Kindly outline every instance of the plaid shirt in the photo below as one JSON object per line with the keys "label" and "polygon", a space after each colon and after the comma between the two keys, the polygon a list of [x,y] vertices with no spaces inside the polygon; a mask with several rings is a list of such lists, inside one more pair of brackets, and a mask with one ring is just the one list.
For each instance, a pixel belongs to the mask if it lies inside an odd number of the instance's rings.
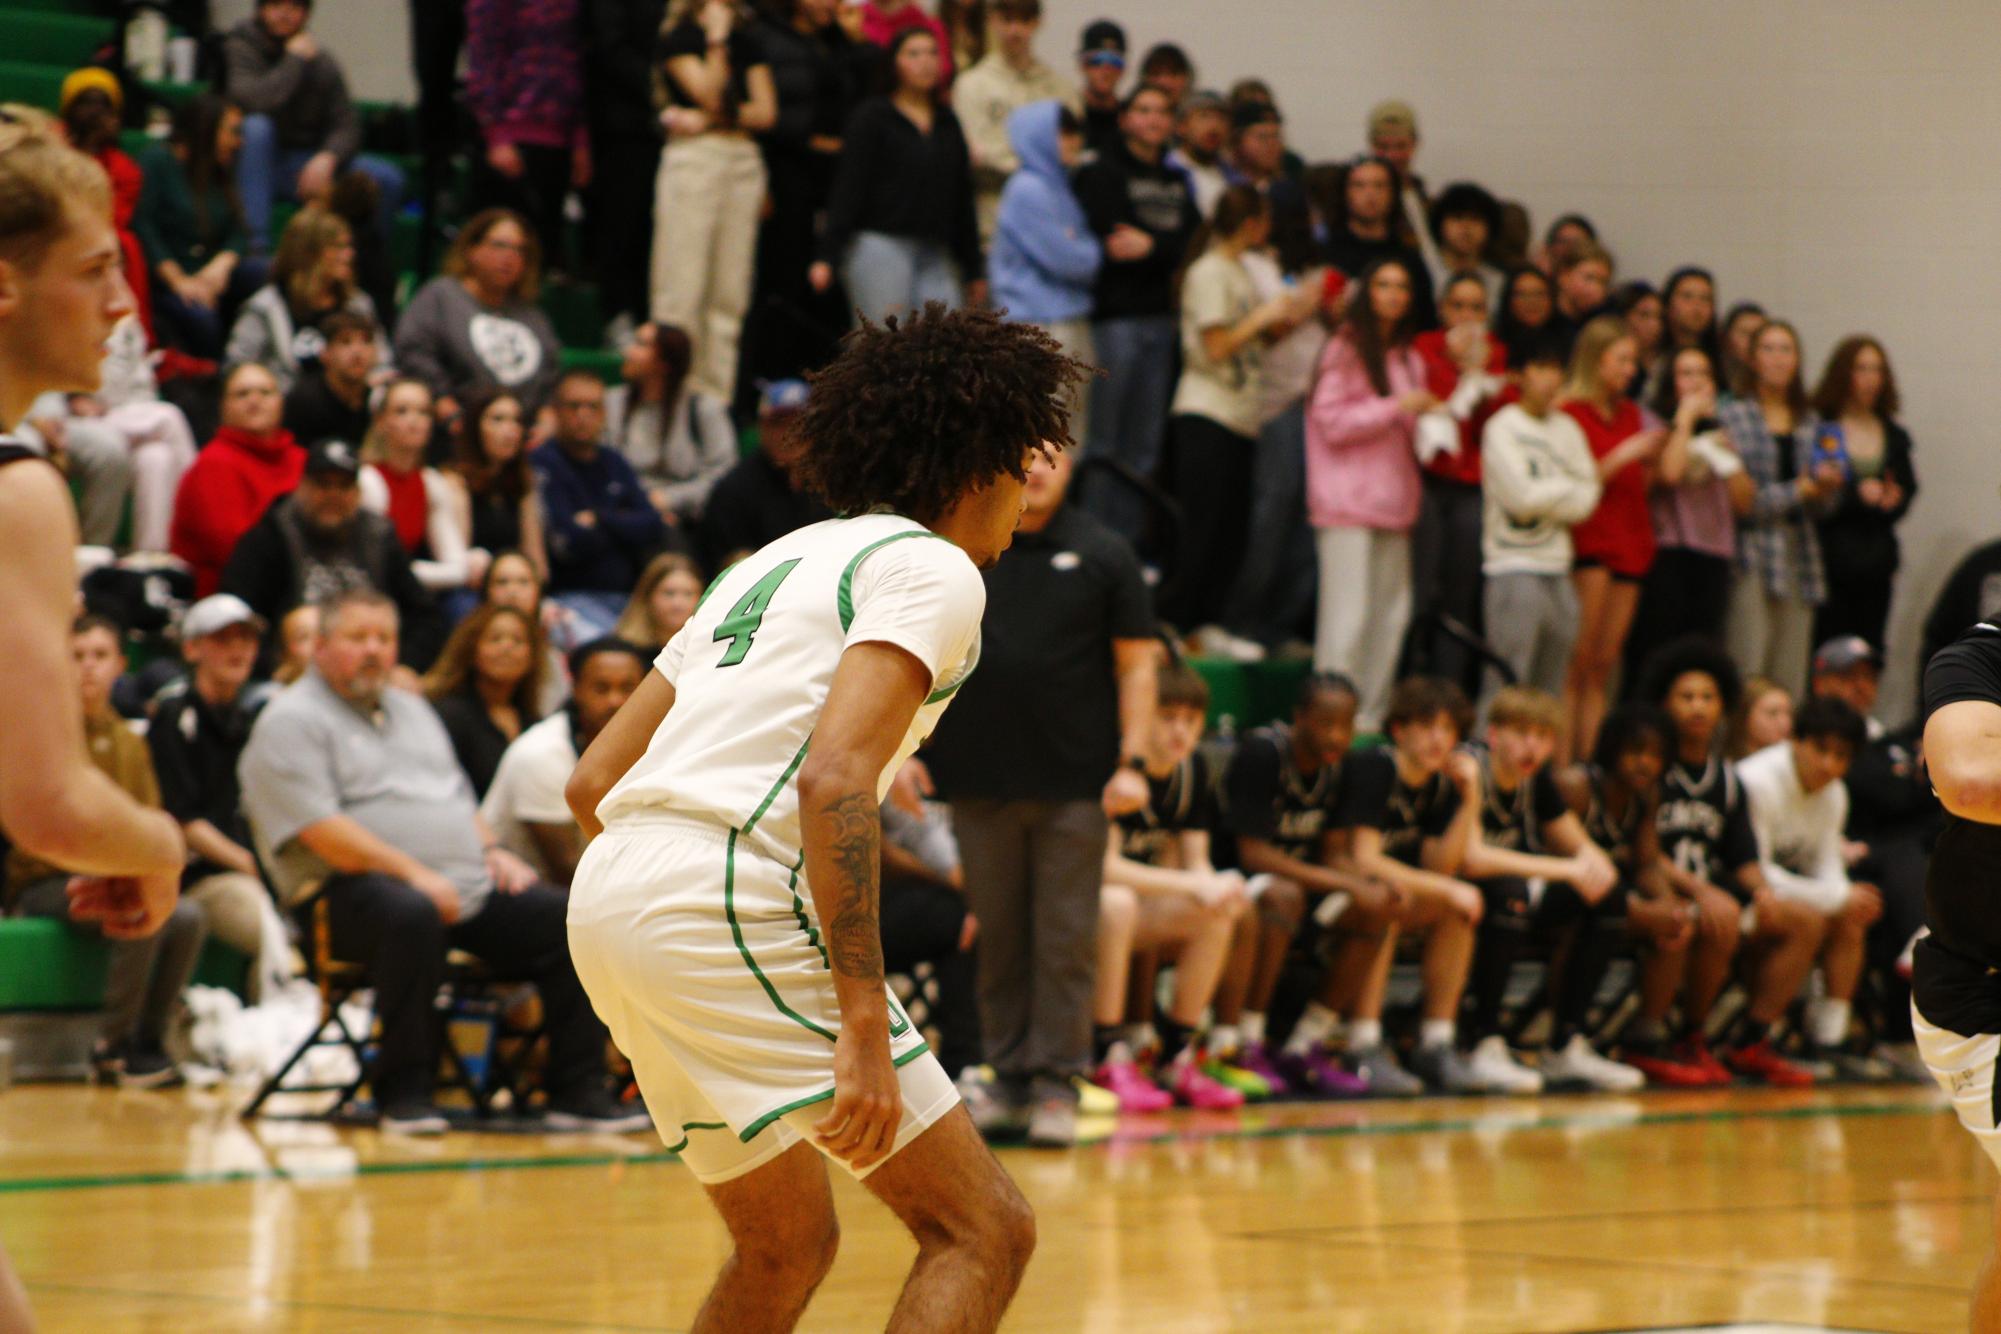
{"label": "plaid shirt", "polygon": [[1732,397],[1718,404],[1718,418],[1756,486],[1751,513],[1738,519],[1738,569],[1755,573],[1769,594],[1817,606],[1826,600],[1826,580],[1815,522],[1833,512],[1839,495],[1829,495],[1813,502],[1802,502],[1794,481],[1811,471],[1813,419],[1800,420],[1785,441],[1793,456],[1788,467],[1758,403]]}

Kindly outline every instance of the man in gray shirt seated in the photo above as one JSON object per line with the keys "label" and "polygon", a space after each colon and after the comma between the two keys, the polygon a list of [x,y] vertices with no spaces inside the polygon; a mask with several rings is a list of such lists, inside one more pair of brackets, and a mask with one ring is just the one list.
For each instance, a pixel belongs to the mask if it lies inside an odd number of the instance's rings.
{"label": "man in gray shirt seated", "polygon": [[447,1128],[432,1101],[440,1030],[431,1013],[449,948],[467,949],[504,976],[530,979],[541,993],[551,1045],[547,1073],[550,1128],[637,1132],[650,1126],[645,1114],[622,1111],[605,1087],[605,1032],[579,984],[568,951],[565,897],[499,845],[480,817],[441,720],[420,695],[385,687],[397,659],[397,612],[391,600],[370,590],[339,593],[320,607],[322,635],[311,670],[263,709],[238,765],[243,804],[261,853],[287,905],[298,911],[320,892],[328,903],[334,955],[367,965],[382,1033],[371,1080],[384,1131],[435,1135]]}

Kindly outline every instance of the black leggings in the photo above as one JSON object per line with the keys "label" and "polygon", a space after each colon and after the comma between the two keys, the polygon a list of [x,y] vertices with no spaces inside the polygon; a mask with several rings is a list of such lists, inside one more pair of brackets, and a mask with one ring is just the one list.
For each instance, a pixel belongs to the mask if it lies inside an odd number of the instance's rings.
{"label": "black leggings", "polygon": [[1548,884],[1539,901],[1531,905],[1528,882],[1519,878],[1501,877],[1479,883],[1486,906],[1478,933],[1468,989],[1470,1010],[1463,1031],[1469,1045],[1500,1032],[1499,1016],[1512,970],[1533,942],[1546,945],[1561,961],[1553,964],[1549,985],[1553,1022],[1550,1047],[1560,1047],[1582,1028],[1609,965],[1629,940],[1626,917],[1627,887],[1619,886],[1596,905],[1587,905],[1569,884]]}
{"label": "black leggings", "polygon": [[1221,622],[1245,547],[1252,495],[1256,442],[1206,417],[1179,413],[1170,422],[1172,493],[1179,507],[1181,520],[1173,583],[1176,595],[1167,614],[1182,631]]}

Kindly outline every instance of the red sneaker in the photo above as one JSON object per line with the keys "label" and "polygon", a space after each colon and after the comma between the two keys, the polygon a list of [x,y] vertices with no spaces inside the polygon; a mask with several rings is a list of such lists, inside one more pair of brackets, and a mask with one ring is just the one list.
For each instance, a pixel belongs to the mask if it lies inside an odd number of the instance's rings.
{"label": "red sneaker", "polygon": [[1731,1071],[1712,1051],[1704,1038],[1696,1035],[1683,1040],[1676,1052],[1677,1058],[1685,1064],[1693,1066],[1705,1072],[1713,1086],[1727,1086],[1735,1081]]}
{"label": "red sneaker", "polygon": [[1724,1057],[1725,1064],[1738,1074],[1759,1080],[1775,1087],[1808,1087],[1815,1082],[1812,1074],[1781,1056],[1767,1039],[1730,1051]]}
{"label": "red sneaker", "polygon": [[1685,1088],[1708,1087],[1712,1082],[1710,1075],[1699,1066],[1684,1061],[1679,1054],[1664,1047],[1655,1046],[1647,1049],[1626,1048],[1621,1051],[1620,1060],[1645,1074],[1650,1084],[1666,1087]]}

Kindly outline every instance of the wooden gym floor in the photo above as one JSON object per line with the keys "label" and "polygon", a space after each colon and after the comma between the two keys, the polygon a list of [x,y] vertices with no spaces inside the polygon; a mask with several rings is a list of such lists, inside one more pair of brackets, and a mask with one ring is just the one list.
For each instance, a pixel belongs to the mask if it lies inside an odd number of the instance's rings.
{"label": "wooden gym floor", "polygon": [[[1964,1295],[1987,1243],[1996,1176],[1929,1089],[1903,1087],[1784,1093],[1747,1090],[1612,1098],[1311,1105],[1126,1120],[1070,1153],[1006,1149],[1001,1156],[1039,1212],[1041,1245],[1006,1328],[1018,1330],[1591,1331],[1707,1326],[1905,1331],[1963,1330]],[[627,1331],[684,1329],[723,1253],[722,1235],[694,1181],[649,1138],[591,1139],[462,1133],[417,1143],[305,1122],[238,1123],[227,1092],[149,1093],[30,1085],[0,1093],[0,1229],[48,1331]],[[802,1327],[831,1332],[880,1328],[912,1250],[887,1212],[837,1173],[843,1252]]]}

